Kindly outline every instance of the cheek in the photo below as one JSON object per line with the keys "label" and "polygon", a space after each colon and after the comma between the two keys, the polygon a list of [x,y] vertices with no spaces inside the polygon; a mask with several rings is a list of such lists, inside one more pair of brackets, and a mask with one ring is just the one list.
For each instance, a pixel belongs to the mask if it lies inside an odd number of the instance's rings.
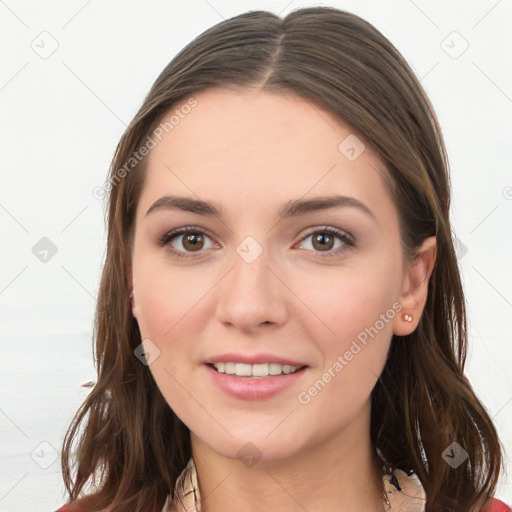
{"label": "cheek", "polygon": [[158,356],[153,359],[149,368],[159,388],[172,409],[181,417],[185,415],[190,407],[190,397],[184,390],[193,389],[193,384],[190,380],[194,364],[200,357],[195,353],[196,347],[194,340],[198,339],[201,328],[200,323],[191,321],[197,313],[201,298],[206,292],[206,286],[193,281],[193,276],[183,268],[171,268],[162,256],[146,249],[138,252],[134,250],[133,265],[134,286],[137,311],[137,320],[142,340],[148,339],[158,347]]}
{"label": "cheek", "polygon": [[166,259],[164,252],[140,251],[134,250],[133,273],[136,304],[138,309],[137,320],[143,336],[156,338],[162,340],[171,335],[178,328],[181,321],[186,319],[212,287],[214,283],[209,283],[206,279],[197,280],[197,273],[187,267],[171,266]]}
{"label": "cheek", "polygon": [[389,289],[378,286],[373,280],[360,279],[353,281],[347,279],[333,284],[332,291],[317,296],[315,307],[333,333],[328,336],[319,335],[327,330],[322,327],[316,327],[316,343],[321,355],[321,362],[297,400],[311,411],[315,409],[314,417],[327,410],[329,414],[325,427],[335,430],[355,416],[368,400],[386,362],[393,332],[393,323],[400,305],[396,300],[396,294],[388,290],[395,290],[389,282]]}
{"label": "cheek", "polygon": [[311,400],[320,411],[324,407],[331,408],[335,402],[339,407],[332,411],[334,421],[342,421],[356,411],[368,398],[385,364],[393,333],[393,323],[401,307],[398,301],[401,282],[401,261],[392,255],[384,258],[380,252],[380,257],[362,258],[353,267],[334,271],[328,280],[310,277],[299,291],[322,322],[314,317],[309,324],[315,332],[316,343],[321,355],[319,368],[315,371],[315,378],[309,383],[312,387],[304,390],[303,403]]}
{"label": "cheek", "polygon": [[323,324],[323,336],[328,340],[330,349],[342,350],[352,340],[362,335],[377,324],[377,329],[382,332],[384,338],[390,338],[392,331],[392,321],[396,314],[396,309],[400,307],[398,301],[401,285],[401,272],[400,261],[393,255],[377,258],[372,255],[367,258],[362,258],[349,267],[334,270],[327,275],[324,268],[318,275],[312,274],[297,288],[298,294],[316,315],[318,328]]}

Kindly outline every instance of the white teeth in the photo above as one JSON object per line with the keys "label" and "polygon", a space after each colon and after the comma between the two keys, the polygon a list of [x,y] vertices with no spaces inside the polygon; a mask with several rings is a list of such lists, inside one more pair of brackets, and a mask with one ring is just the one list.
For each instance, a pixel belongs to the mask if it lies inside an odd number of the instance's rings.
{"label": "white teeth", "polygon": [[251,376],[251,365],[247,364],[240,363],[236,363],[235,368],[235,375],[240,376]]}
{"label": "white teeth", "polygon": [[265,363],[263,364],[256,364],[252,365],[251,371],[251,375],[257,377],[261,377],[268,376],[269,374],[269,364]]}
{"label": "white teeth", "polygon": [[288,365],[283,365],[276,363],[266,363],[250,365],[251,364],[228,362],[221,362],[217,363],[213,363],[213,365],[218,372],[243,377],[263,377],[294,373],[298,370],[299,367]]}
{"label": "white teeth", "polygon": [[270,375],[278,375],[281,373],[282,369],[282,365],[274,363],[270,363],[272,364],[269,364],[269,371]]}

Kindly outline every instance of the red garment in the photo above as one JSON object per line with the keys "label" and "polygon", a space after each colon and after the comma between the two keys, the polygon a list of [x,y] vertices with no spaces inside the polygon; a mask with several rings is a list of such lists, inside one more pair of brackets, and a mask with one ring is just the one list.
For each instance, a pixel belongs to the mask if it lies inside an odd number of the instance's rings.
{"label": "red garment", "polygon": [[501,500],[494,499],[492,502],[491,506],[484,511],[487,512],[510,512],[511,508],[507,506],[504,502],[500,501]]}
{"label": "red garment", "polygon": [[[493,499],[492,503],[491,503],[490,507],[486,508],[484,512],[512,512],[512,509],[506,505],[506,504],[501,501],[497,499]],[[59,508],[56,512],[70,512],[69,506],[65,505],[63,507]],[[82,511],[85,512],[87,511]]]}

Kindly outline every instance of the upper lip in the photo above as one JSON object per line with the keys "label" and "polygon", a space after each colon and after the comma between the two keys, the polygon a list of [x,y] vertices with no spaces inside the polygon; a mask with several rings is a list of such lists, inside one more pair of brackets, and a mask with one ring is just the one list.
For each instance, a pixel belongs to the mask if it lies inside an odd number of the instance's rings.
{"label": "upper lip", "polygon": [[281,356],[267,353],[253,354],[253,355],[237,353],[227,353],[220,355],[211,357],[206,362],[206,364],[225,362],[231,362],[249,364],[277,363],[283,365],[288,365],[301,368],[299,367],[308,366],[303,363]]}

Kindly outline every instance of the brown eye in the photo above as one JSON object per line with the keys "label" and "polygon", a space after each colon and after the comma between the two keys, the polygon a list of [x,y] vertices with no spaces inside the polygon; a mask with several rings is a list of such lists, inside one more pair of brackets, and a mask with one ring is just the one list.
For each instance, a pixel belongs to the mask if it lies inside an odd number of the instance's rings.
{"label": "brown eye", "polygon": [[203,248],[204,244],[204,236],[196,233],[191,234],[183,235],[182,242],[181,242],[184,249],[191,252],[199,250]]}
{"label": "brown eye", "polygon": [[342,252],[350,248],[355,246],[355,240],[352,235],[336,228],[328,227],[324,227],[324,228],[313,231],[303,239],[300,248],[306,249],[319,256],[321,252],[323,257],[334,256],[341,255]]}
{"label": "brown eye", "polygon": [[335,240],[333,236],[327,233],[318,233],[312,237],[312,244],[315,249],[321,251],[327,251],[333,249]]}
{"label": "brown eye", "polygon": [[207,234],[197,228],[192,227],[180,228],[164,234],[158,242],[160,246],[169,246],[174,256],[183,257],[195,255],[192,253],[201,253],[206,252],[206,249],[211,249],[216,247],[216,245]]}

